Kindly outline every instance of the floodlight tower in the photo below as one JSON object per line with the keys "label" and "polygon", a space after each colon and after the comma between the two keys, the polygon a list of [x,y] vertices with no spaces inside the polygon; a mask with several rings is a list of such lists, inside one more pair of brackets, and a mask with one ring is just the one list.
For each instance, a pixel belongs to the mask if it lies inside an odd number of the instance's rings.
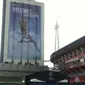
{"label": "floodlight tower", "polygon": [[[56,20],[55,31],[55,44],[54,48],[56,49],[53,50],[57,51],[56,50],[59,50],[59,34],[58,30],[59,26]],[[58,71],[58,63],[57,65],[55,60],[54,69],[54,70]],[[57,45],[57,49],[56,48]]]}
{"label": "floodlight tower", "polygon": [[57,51],[59,48],[59,34],[58,30],[59,26],[56,20],[55,31],[55,52],[56,50],[56,42],[57,44]]}

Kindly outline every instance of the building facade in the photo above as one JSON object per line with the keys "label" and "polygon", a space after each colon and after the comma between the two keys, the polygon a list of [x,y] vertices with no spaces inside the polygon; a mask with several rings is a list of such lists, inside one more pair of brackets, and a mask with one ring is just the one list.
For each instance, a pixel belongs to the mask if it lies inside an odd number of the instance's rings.
{"label": "building facade", "polygon": [[56,70],[58,69],[59,70],[66,74],[68,74],[70,77],[70,82],[85,82],[85,36],[83,36],[83,37],[79,39],[64,47],[55,52],[51,55],[51,62],[54,63],[55,66],[54,66]]}

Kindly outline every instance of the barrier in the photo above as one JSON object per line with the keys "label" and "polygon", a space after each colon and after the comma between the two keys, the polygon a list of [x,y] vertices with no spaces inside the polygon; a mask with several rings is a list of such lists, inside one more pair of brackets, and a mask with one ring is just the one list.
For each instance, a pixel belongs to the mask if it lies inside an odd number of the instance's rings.
{"label": "barrier", "polygon": [[[40,82],[32,82],[28,85],[85,85],[85,83],[68,83],[70,84],[66,83],[52,83]],[[0,84],[1,85],[26,85],[23,83],[9,83],[5,82],[7,83],[3,82],[1,83]]]}

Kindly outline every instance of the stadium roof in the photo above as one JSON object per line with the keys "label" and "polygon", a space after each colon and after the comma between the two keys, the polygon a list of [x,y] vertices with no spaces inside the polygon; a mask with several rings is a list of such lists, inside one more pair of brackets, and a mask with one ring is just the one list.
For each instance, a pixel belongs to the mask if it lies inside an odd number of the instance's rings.
{"label": "stadium roof", "polygon": [[85,36],[82,37],[75,41],[60,49],[52,54],[50,58],[51,62],[55,63],[53,62],[56,60],[61,56],[70,52],[75,49],[79,48],[81,46],[85,45]]}

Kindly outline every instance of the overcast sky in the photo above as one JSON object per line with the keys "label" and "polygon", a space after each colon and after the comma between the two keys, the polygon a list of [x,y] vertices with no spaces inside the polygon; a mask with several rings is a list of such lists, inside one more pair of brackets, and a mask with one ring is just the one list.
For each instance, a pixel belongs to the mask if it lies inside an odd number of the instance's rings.
{"label": "overcast sky", "polygon": [[[58,30],[59,28],[59,42],[60,48],[61,48],[72,42],[81,37],[85,35],[85,0],[37,0],[35,1],[43,2],[45,4],[45,8],[44,15],[45,15],[44,20],[44,25],[45,23],[44,30],[44,52],[45,50],[44,54],[45,60],[49,60],[50,59],[50,55],[55,51],[54,46],[55,48],[55,29],[56,19],[57,21],[59,26]],[[0,0],[0,29],[2,25],[2,0]],[[49,67],[51,65],[49,62]],[[48,64],[48,63],[44,63],[47,64]]]}

